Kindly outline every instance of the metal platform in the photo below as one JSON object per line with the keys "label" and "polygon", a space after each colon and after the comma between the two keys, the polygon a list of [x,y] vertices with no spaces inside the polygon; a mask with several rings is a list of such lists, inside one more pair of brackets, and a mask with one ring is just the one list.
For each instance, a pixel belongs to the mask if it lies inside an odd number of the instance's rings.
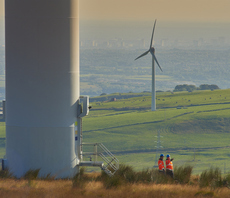
{"label": "metal platform", "polygon": [[[82,166],[95,166],[99,167],[106,173],[110,176],[113,176],[119,168],[119,161],[105,146],[101,143],[82,143],[82,148],[81,159],[82,159],[79,165]],[[90,158],[90,161],[84,161],[85,158]]]}

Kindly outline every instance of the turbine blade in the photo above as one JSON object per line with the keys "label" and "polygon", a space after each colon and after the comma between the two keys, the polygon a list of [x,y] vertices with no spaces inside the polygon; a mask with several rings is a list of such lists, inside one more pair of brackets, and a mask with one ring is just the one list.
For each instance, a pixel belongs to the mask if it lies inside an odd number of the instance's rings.
{"label": "turbine blade", "polygon": [[156,20],[155,20],[153,28],[151,40],[150,47],[151,49],[152,46],[154,33],[155,30]]}
{"label": "turbine blade", "polygon": [[154,53],[151,53],[155,61],[159,67],[162,72],[163,72],[163,71]]}
{"label": "turbine blade", "polygon": [[148,54],[149,52],[149,50],[147,51],[135,59],[136,60]]}

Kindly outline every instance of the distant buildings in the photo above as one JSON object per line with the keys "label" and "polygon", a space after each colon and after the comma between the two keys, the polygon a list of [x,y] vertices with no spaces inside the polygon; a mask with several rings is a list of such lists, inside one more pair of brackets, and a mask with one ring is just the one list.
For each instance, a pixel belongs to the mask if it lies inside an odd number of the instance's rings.
{"label": "distant buildings", "polygon": [[126,40],[119,38],[114,38],[116,39],[104,40],[82,40],[80,43],[80,47],[84,49],[92,48],[103,49],[111,48],[112,49],[132,49],[130,48],[137,49],[141,49],[146,47],[145,44],[145,39],[137,40]]}
{"label": "distant buildings", "polygon": [[[211,46],[215,46],[219,49],[225,49],[230,47],[230,44],[228,40],[224,37],[217,37],[219,38],[214,38],[206,39],[202,38],[192,39],[191,40],[182,38],[177,38],[173,39],[165,38],[154,41],[156,46],[159,48],[166,48],[171,49],[175,48],[182,49],[198,49],[196,48],[203,49],[210,49]],[[115,38],[111,39],[95,39],[81,40],[80,45],[81,49],[89,49],[93,48],[100,49],[145,49],[146,47],[146,41],[144,38],[135,40],[131,39]]]}

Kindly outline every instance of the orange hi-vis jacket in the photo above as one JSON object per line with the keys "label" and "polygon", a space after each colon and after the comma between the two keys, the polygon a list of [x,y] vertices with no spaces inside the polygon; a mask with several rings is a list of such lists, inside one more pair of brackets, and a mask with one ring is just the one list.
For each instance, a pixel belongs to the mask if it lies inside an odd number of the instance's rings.
{"label": "orange hi-vis jacket", "polygon": [[159,159],[158,162],[159,171],[161,171],[165,170],[164,164],[163,160]]}
{"label": "orange hi-vis jacket", "polygon": [[171,158],[167,158],[166,161],[166,170],[170,170],[173,171],[173,164],[171,160],[169,159]]}

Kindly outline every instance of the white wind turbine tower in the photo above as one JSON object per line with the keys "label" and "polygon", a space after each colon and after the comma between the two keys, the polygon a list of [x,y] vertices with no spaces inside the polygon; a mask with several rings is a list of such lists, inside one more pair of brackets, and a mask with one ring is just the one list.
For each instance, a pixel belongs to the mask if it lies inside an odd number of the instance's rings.
{"label": "white wind turbine tower", "polygon": [[156,62],[162,72],[163,72],[163,71],[159,63],[156,58],[155,53],[155,48],[153,46],[153,39],[154,33],[156,22],[156,20],[155,20],[152,34],[150,46],[150,49],[135,59],[136,60],[146,55],[150,52],[152,56],[152,100],[151,109],[152,111],[156,111],[156,98],[155,81],[155,62]]}

